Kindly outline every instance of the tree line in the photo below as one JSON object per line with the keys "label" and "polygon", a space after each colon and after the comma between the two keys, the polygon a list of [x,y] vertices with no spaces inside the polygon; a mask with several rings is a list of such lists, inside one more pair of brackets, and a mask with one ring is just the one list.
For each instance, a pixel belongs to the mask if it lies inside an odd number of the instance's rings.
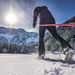
{"label": "tree line", "polygon": [[16,53],[14,54],[18,53],[27,54],[34,52],[36,51],[34,50],[38,50],[37,49],[35,44],[29,45],[24,44],[20,44],[8,43],[2,43],[1,41],[0,46],[0,53]]}

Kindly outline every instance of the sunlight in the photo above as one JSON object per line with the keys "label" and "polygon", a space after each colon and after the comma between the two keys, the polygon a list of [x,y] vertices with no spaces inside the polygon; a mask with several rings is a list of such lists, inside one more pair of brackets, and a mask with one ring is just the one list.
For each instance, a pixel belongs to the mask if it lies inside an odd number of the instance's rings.
{"label": "sunlight", "polygon": [[10,25],[12,28],[18,21],[17,13],[11,9],[10,11],[6,13],[5,18],[6,23]]}

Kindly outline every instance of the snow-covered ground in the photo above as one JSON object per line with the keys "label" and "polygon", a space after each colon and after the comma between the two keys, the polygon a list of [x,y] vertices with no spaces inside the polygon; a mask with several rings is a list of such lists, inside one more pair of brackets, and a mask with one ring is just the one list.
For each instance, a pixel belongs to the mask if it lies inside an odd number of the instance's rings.
{"label": "snow-covered ground", "polygon": [[60,56],[59,55],[55,55],[50,53],[48,54],[46,54],[46,56],[45,60],[37,59],[37,54],[27,54],[29,55],[25,54],[0,54],[0,75],[75,75],[75,63],[71,64],[63,63],[63,61],[60,61]]}

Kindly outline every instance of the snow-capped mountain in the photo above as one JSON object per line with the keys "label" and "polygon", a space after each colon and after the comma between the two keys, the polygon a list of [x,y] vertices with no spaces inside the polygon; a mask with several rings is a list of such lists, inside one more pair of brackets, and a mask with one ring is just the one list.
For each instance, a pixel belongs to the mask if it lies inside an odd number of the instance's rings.
{"label": "snow-capped mountain", "polygon": [[38,41],[38,34],[35,32],[28,32],[23,29],[19,28],[19,29],[10,28],[0,27],[0,42],[10,43],[23,44],[28,44],[37,43]]}

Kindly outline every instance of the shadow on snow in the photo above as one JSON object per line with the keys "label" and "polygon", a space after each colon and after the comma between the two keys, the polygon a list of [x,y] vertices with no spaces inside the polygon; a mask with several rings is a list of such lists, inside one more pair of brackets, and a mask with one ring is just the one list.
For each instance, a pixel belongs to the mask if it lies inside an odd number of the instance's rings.
{"label": "shadow on snow", "polygon": [[75,64],[75,60],[74,60],[67,62],[65,60],[59,59],[60,60],[56,59],[45,58],[44,60],[50,62],[58,62],[71,64]]}

